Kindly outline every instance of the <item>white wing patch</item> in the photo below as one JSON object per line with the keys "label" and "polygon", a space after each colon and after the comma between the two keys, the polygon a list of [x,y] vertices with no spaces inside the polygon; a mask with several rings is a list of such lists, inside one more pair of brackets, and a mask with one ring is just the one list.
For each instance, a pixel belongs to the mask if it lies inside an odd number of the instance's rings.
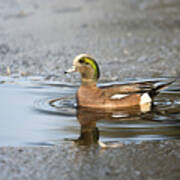
{"label": "white wing patch", "polygon": [[152,101],[152,100],[148,93],[144,93],[141,97],[140,101],[140,105],[147,104],[147,103],[151,103]]}
{"label": "white wing patch", "polygon": [[130,95],[126,94],[116,94],[112,96],[111,95],[111,99],[121,99]]}

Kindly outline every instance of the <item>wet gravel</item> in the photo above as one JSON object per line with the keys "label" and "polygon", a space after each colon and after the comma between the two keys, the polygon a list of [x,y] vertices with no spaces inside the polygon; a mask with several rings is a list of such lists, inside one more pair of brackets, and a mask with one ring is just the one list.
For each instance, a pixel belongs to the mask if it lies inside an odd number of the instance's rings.
{"label": "wet gravel", "polygon": [[180,141],[163,141],[161,142],[144,142],[140,144],[127,144],[117,148],[102,149],[95,146],[89,147],[81,147],[69,144],[53,147],[35,147],[31,148],[27,147],[23,148],[22,147],[16,148],[8,147],[0,148],[0,166],[1,170],[0,175],[0,179],[4,180],[9,179],[34,179],[32,180],[41,179],[45,180],[54,179],[59,179],[66,180],[73,179],[77,180],[82,179],[82,180],[99,179],[105,180],[111,178],[111,179],[136,180],[145,179],[152,180],[156,179],[161,180],[178,180],[180,176],[179,166],[180,168],[180,155],[178,151],[180,147]]}
{"label": "wet gravel", "polygon": [[120,3],[119,0],[113,0],[113,2],[98,0],[89,1],[77,0],[75,4],[74,1],[54,0],[55,1],[41,0],[21,0],[10,0],[4,1],[0,0],[0,8],[1,6],[0,17],[0,74],[6,74],[8,65],[12,73],[27,75],[32,74],[41,74],[58,75],[57,79],[63,81],[74,81],[77,79],[64,76],[63,71],[72,64],[72,59],[78,54],[84,52],[88,53],[95,57],[99,64],[102,72],[101,81],[118,80],[137,77],[139,78],[163,76],[180,76],[180,55],[179,51],[180,47],[180,4],[178,0],[149,1],[141,0],[122,0]]}
{"label": "wet gravel", "polygon": [[[74,1],[56,0],[51,1],[45,0],[0,0],[0,75],[14,74],[25,75],[51,75],[50,78],[55,80],[73,82],[79,81],[78,75],[68,76],[64,76],[63,71],[72,64],[72,59],[78,54],[84,52],[88,53],[95,57],[100,65],[101,71],[101,81],[106,81],[126,79],[166,76],[180,76],[180,2],[177,0],[153,0],[149,1],[143,0],[78,0]],[[0,179],[84,179],[142,179],[175,180],[180,178],[180,141],[168,141],[162,141],[146,142],[139,144],[130,144],[117,148],[104,150],[96,147],[79,147],[68,144],[52,147],[0,147]]]}

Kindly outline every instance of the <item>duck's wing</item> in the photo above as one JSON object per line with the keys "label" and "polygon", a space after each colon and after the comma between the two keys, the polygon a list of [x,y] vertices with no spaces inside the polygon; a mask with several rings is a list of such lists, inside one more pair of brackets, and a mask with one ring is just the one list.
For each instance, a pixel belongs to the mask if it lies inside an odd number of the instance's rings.
{"label": "duck's wing", "polygon": [[108,97],[114,97],[122,95],[123,98],[123,94],[124,95],[128,96],[127,95],[136,93],[140,94],[147,93],[152,97],[153,97],[159,93],[160,91],[161,90],[166,88],[171,84],[175,81],[174,80],[172,81],[155,81],[137,82],[134,83],[134,82],[126,84],[116,84],[109,86],[103,86],[99,87],[104,91],[104,94]]}

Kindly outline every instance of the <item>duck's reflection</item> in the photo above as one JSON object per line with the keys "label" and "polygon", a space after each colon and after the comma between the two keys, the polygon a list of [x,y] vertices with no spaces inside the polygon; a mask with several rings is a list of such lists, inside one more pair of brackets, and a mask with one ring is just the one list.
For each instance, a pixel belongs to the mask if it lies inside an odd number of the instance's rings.
{"label": "duck's reflection", "polygon": [[[77,111],[77,118],[80,124],[81,128],[80,133],[80,137],[76,140],[74,140],[75,143],[79,145],[88,145],[97,144],[101,143],[99,141],[100,134],[99,130],[96,126],[96,122],[101,120],[112,121],[124,121],[124,120],[128,121],[135,120],[139,120],[141,117],[142,112],[139,106],[130,108],[118,110],[105,110],[107,111],[101,110],[96,110],[85,108],[78,108]],[[100,144],[103,145],[103,143]]]}

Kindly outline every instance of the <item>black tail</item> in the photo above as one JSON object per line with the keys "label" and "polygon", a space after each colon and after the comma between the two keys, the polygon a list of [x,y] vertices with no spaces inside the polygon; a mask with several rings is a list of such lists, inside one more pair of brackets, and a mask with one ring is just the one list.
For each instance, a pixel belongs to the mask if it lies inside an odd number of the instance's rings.
{"label": "black tail", "polygon": [[177,80],[172,80],[174,81],[166,82],[159,82],[156,84],[155,85],[151,92],[149,92],[149,94],[151,97],[152,98],[160,93],[161,90],[165,89],[170,85],[176,81]]}

